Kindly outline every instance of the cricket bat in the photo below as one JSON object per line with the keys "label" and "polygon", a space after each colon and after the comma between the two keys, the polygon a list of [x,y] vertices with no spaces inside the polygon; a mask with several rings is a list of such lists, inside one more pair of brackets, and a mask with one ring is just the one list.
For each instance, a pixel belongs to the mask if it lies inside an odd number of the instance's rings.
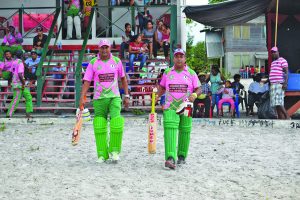
{"label": "cricket bat", "polygon": [[[83,120],[82,116],[84,108],[82,104],[80,107],[80,109],[78,115],[76,117],[76,121],[75,125],[73,129],[72,138],[72,145],[74,146],[78,144],[80,137],[81,130],[83,122]],[[85,100],[86,102],[86,97],[84,98]]]}
{"label": "cricket bat", "polygon": [[155,113],[155,97],[157,90],[158,89],[154,88],[152,94],[151,108],[151,112],[149,115],[148,133],[148,151],[151,155],[152,154],[156,153],[156,144],[157,126],[157,113]]}

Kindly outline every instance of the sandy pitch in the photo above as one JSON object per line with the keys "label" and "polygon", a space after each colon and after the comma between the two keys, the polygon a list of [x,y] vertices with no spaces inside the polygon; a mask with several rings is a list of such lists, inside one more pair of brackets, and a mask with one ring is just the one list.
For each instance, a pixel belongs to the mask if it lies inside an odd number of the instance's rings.
{"label": "sandy pitch", "polygon": [[146,126],[130,125],[130,119],[126,123],[121,160],[118,164],[106,163],[96,163],[96,155],[92,125],[86,125],[83,129],[83,134],[79,145],[75,147],[71,146],[71,132],[73,120],[66,120],[67,124],[41,125],[30,124],[24,125],[8,125],[5,131],[0,133],[0,199],[10,199],[14,200],[23,199],[130,199],[245,199],[253,200],[258,199],[269,199],[300,200],[300,135],[298,130],[227,127],[211,127],[193,126],[192,137],[190,152],[186,165],[173,171],[164,169],[164,156],[162,127],[159,127],[157,154],[149,156],[147,152],[147,133]]}

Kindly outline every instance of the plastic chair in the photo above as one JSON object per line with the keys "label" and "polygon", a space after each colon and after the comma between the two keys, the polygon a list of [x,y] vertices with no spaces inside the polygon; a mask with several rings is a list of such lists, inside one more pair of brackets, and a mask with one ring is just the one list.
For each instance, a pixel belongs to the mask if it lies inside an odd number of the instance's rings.
{"label": "plastic chair", "polygon": [[[235,106],[235,114],[238,118],[240,117],[239,106],[239,95],[237,94],[235,94],[234,104]],[[218,107],[218,103],[221,98],[222,98],[222,94],[217,94],[216,97],[217,113],[219,113]],[[231,109],[230,106],[231,106],[230,103],[225,102],[222,104],[222,108],[223,108],[224,105],[226,105],[229,107],[229,111]],[[223,109],[222,109],[222,113],[223,113]]]}

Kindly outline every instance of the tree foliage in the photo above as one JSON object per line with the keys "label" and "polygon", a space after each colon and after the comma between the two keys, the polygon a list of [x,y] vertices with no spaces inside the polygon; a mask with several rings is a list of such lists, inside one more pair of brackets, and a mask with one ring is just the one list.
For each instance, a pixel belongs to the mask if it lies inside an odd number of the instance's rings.
{"label": "tree foliage", "polygon": [[219,63],[219,59],[208,59],[207,56],[206,51],[205,42],[198,42],[194,47],[193,44],[193,36],[192,36],[188,34],[188,38],[186,46],[186,51],[187,49],[186,56],[187,60],[186,58],[187,65],[193,69],[197,73],[201,72],[205,72],[206,73],[210,71],[210,66],[214,64],[218,64]]}
{"label": "tree foliage", "polygon": [[208,0],[209,5],[210,4],[213,4],[223,2],[227,0]]}

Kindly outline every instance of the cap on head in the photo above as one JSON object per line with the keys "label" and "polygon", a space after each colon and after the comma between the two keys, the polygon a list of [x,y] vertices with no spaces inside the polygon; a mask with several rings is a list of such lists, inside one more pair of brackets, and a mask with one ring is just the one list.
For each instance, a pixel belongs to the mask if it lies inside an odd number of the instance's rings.
{"label": "cap on head", "polygon": [[37,54],[37,51],[34,49],[32,49],[30,53],[33,54]]}
{"label": "cap on head", "polygon": [[201,72],[197,75],[200,76],[205,76],[207,75],[203,72]]}
{"label": "cap on head", "polygon": [[39,26],[35,29],[38,31],[43,31],[43,28],[40,26]]}
{"label": "cap on head", "polygon": [[271,48],[271,52],[278,52],[278,47],[274,46],[276,47]]}
{"label": "cap on head", "polygon": [[101,46],[106,46],[110,47],[111,45],[109,41],[110,40],[104,39],[102,40],[100,40],[99,44],[99,48],[103,47]]}
{"label": "cap on head", "polygon": [[178,48],[178,50],[177,48],[174,52],[174,56],[178,54],[186,55],[185,54],[185,53],[183,49]]}

